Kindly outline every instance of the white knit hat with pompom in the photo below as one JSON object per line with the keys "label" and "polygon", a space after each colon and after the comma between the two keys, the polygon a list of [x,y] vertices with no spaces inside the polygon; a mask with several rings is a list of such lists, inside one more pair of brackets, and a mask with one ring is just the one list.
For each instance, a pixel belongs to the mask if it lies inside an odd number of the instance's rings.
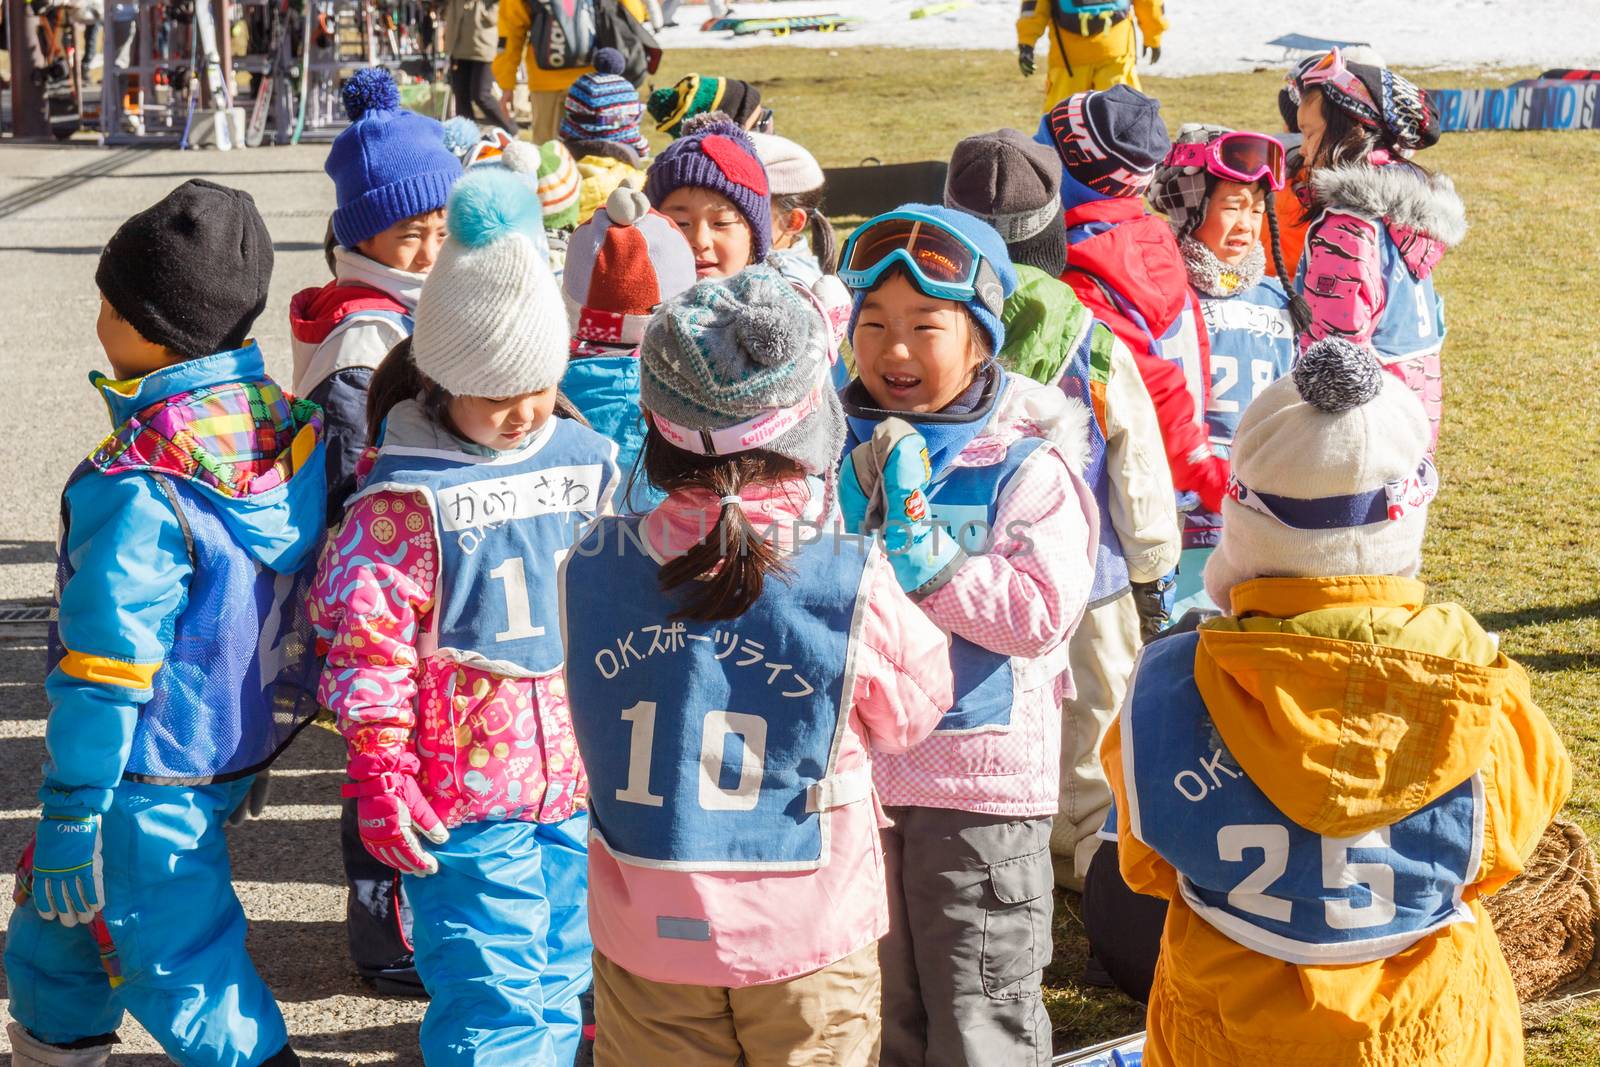
{"label": "white knit hat with pompom", "polygon": [[1232,448],[1233,481],[1223,504],[1222,540],[1204,568],[1204,584],[1215,604],[1227,609],[1233,586],[1255,577],[1328,577],[1350,575],[1414,576],[1419,570],[1428,507],[1437,483],[1428,453],[1431,431],[1421,402],[1399,378],[1383,370],[1370,349],[1332,337],[1312,345],[1298,361],[1292,374],[1274,382],[1249,404],[1239,422]]}
{"label": "white knit hat with pompom", "polygon": [[450,198],[447,219],[449,238],[422,288],[415,314],[413,354],[420,373],[456,396],[507,397],[556,386],[565,371],[569,348],[568,324],[562,296],[550,270],[539,201],[522,177],[504,168],[473,168],[457,184]]}

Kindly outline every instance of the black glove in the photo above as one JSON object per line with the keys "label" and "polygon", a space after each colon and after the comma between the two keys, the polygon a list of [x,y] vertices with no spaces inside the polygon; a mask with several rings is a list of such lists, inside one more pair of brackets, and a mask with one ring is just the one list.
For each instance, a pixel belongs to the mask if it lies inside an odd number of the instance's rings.
{"label": "black glove", "polygon": [[237,806],[227,817],[226,825],[230,827],[238,827],[249,819],[259,818],[264,810],[270,791],[270,770],[258,771],[250,788]]}
{"label": "black glove", "polygon": [[1139,617],[1141,640],[1146,644],[1160,636],[1170,621],[1165,595],[1172,589],[1173,580],[1168,577],[1149,583],[1131,583],[1135,603]]}
{"label": "black glove", "polygon": [[1018,65],[1023,76],[1030,77],[1034,74],[1036,67],[1034,49],[1032,45],[1023,44],[1018,46]]}
{"label": "black glove", "polygon": [[1155,46],[1145,45],[1144,52],[1148,62],[1152,65],[1159,63],[1162,54],[1162,50],[1160,46]]}

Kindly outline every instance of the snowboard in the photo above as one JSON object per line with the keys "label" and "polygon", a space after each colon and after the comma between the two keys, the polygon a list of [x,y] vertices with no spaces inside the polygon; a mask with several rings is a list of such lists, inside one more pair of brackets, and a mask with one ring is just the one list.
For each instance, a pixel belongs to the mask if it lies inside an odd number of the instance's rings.
{"label": "snowboard", "polygon": [[37,20],[40,49],[45,58],[44,79],[41,87],[52,135],[59,140],[68,140],[81,128],[80,73],[76,51],[73,26],[68,6],[57,6],[38,13]]}
{"label": "snowboard", "polygon": [[1580,81],[1600,81],[1600,70],[1590,69],[1557,68],[1545,71],[1539,76],[1539,80]]}
{"label": "snowboard", "polygon": [[848,27],[856,21],[855,17],[833,14],[761,18],[745,17],[727,17],[708,21],[702,28],[712,32],[730,32],[736,37],[756,35],[764,33],[776,36],[784,36],[796,32],[831,32]]}

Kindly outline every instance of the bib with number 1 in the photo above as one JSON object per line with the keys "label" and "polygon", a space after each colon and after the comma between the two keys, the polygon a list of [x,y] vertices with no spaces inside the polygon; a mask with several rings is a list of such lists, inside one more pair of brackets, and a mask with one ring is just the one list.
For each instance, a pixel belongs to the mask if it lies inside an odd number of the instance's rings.
{"label": "bib with number 1", "polygon": [[1187,633],[1163,639],[1146,648],[1123,710],[1124,773],[1129,797],[1128,827],[1176,868],[1184,900],[1211,925],[1246,948],[1295,964],[1336,964],[1366,962],[1391,956],[1444,925],[1473,918],[1460,897],[1479,867],[1482,845],[1483,785],[1476,774],[1401,820],[1346,837],[1322,836],[1291,821],[1250,780],[1225,748],[1194,683],[1193,668],[1199,633]]}
{"label": "bib with number 1", "polygon": [[385,444],[360,494],[383,490],[424,491],[430,500],[441,564],[431,633],[418,635],[418,649],[424,655],[441,652],[508,677],[539,676],[558,669],[562,662],[556,572],[561,557],[570,549],[584,523],[601,509],[616,479],[603,457],[604,439],[576,423],[553,417],[539,440],[518,451],[487,458],[466,453]]}

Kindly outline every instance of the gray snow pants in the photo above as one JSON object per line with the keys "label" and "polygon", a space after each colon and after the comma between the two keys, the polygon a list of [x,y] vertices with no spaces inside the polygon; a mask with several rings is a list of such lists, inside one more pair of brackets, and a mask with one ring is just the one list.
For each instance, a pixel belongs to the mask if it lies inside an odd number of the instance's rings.
{"label": "gray snow pants", "polygon": [[883,985],[882,1067],[1046,1067],[1052,1059],[1051,1024],[1041,996],[1041,973],[1052,957],[1053,872],[1049,849],[1051,818],[1021,819],[926,807],[891,807],[885,810],[896,825],[883,830],[890,908],[890,932],[878,945]]}

